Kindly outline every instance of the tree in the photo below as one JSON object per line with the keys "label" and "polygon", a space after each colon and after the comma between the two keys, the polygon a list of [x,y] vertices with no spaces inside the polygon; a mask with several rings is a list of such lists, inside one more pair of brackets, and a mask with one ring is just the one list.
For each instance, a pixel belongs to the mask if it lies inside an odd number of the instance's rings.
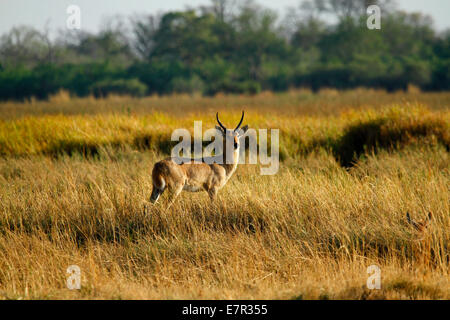
{"label": "tree", "polygon": [[128,65],[136,58],[131,47],[129,38],[123,28],[120,24],[115,27],[107,25],[97,34],[93,34],[88,32],[72,31],[62,32],[57,40],[57,46],[64,50],[63,56],[60,60],[60,63],[80,63],[103,62],[109,61],[115,64],[122,65]]}
{"label": "tree", "polygon": [[132,29],[134,37],[133,42],[133,47],[139,57],[145,60],[150,58],[155,46],[154,38],[160,27],[161,16],[156,15],[149,15],[145,16],[136,17],[132,18]]}
{"label": "tree", "polygon": [[[410,82],[426,89],[439,90],[448,89],[450,76],[450,33],[436,34],[430,17],[417,13],[407,13],[395,10],[395,2],[391,0],[305,0],[296,8],[291,8],[281,23],[277,13],[249,0],[212,0],[210,5],[157,15],[135,16],[129,21],[120,16],[107,21],[98,33],[67,31],[54,41],[50,41],[46,31],[40,32],[31,28],[15,28],[0,38],[0,99],[19,98],[34,96],[44,98],[62,88],[82,97],[96,90],[99,95],[109,92],[143,94],[180,92],[214,94],[218,92],[255,93],[261,90],[286,90],[293,86],[350,88],[357,86],[381,87],[390,90],[406,89]],[[367,5],[378,4],[383,12],[382,29],[374,31],[366,28]],[[330,15],[334,18],[332,23],[327,22]]]}
{"label": "tree", "polygon": [[52,62],[52,46],[47,34],[30,27],[23,26],[12,28],[10,32],[0,37],[0,61],[5,66],[14,66],[23,65],[28,67],[32,67],[40,63],[48,63]]}

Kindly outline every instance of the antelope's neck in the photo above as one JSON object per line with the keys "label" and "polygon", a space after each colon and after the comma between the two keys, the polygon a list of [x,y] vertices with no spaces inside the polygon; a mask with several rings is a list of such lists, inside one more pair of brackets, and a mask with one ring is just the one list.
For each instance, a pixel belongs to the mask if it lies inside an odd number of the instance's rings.
{"label": "antelope's neck", "polygon": [[225,168],[227,179],[228,177],[229,179],[236,169],[239,161],[239,148],[233,151],[233,163],[226,163],[226,159],[227,159],[225,152],[223,155],[223,164],[220,165]]}
{"label": "antelope's neck", "polygon": [[229,178],[233,174],[237,167],[237,163],[233,164],[222,164],[222,165],[224,168],[226,172],[226,176]]}

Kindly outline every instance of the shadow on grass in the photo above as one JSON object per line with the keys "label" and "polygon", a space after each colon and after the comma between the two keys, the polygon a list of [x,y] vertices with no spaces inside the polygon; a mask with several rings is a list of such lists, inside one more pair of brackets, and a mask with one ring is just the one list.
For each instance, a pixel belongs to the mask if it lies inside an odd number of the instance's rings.
{"label": "shadow on grass", "polygon": [[449,152],[450,146],[450,137],[449,128],[447,124],[439,119],[429,119],[425,121],[418,120],[414,121],[402,120],[395,121],[388,119],[377,119],[371,121],[363,122],[349,126],[345,130],[343,136],[332,143],[331,148],[333,155],[342,167],[350,168],[355,165],[360,158],[365,154],[376,154],[381,150],[386,150],[391,151],[402,148],[407,145],[416,144],[431,145],[442,144]]}
{"label": "shadow on grass", "polygon": [[[424,145],[442,145],[450,152],[450,130],[448,122],[437,115],[425,113],[422,117],[418,116],[398,115],[382,115],[374,119],[362,121],[348,125],[339,136],[335,137],[329,134],[324,137],[313,139],[307,142],[303,140],[300,133],[284,136],[286,144],[283,144],[283,135],[280,139],[280,148],[279,153],[281,162],[290,156],[299,155],[307,155],[320,149],[326,150],[332,154],[336,160],[342,167],[349,168],[353,166],[366,154],[376,154],[382,150],[392,151],[411,144]],[[170,140],[170,132],[154,132],[152,133],[138,133],[129,141],[124,140],[91,142],[83,140],[59,140],[47,146],[43,153],[52,156],[66,155],[70,156],[79,155],[86,158],[92,158],[101,157],[101,150],[109,147],[113,150],[128,147],[139,150],[150,150],[167,155],[171,155],[171,150],[179,142]],[[203,149],[212,142],[208,141],[202,141]],[[248,150],[249,143],[247,137],[244,145]],[[194,150],[193,140],[190,148]]]}

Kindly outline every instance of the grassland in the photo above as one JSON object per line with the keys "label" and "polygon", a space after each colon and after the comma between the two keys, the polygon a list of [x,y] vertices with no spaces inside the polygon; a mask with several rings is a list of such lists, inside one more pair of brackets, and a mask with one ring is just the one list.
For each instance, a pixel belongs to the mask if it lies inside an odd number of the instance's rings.
{"label": "grassland", "polygon": [[[283,94],[264,93],[255,97],[237,96],[220,96],[212,98],[182,96],[135,99],[117,96],[102,100],[71,98],[62,93],[45,102],[0,103],[0,290],[0,297],[7,299],[34,298],[127,299],[231,298],[266,299],[450,299],[449,269],[450,257],[450,93],[392,93],[362,89],[345,92],[325,90],[316,94],[308,91],[294,91]],[[166,156],[171,144],[167,142],[173,129],[183,127],[192,129],[194,120],[204,120],[203,129],[213,127],[215,111],[219,111],[224,123],[233,125],[242,109],[247,110],[246,121],[252,128],[280,128],[281,163],[279,172],[272,176],[260,176],[258,165],[241,165],[213,204],[205,193],[183,194],[167,212],[163,203],[149,207],[146,202],[151,192],[150,172],[154,162]],[[407,210],[417,219],[423,219],[429,211],[435,216],[426,235],[418,234],[405,220]],[[79,291],[66,289],[66,268],[73,263],[81,267],[83,287]],[[367,290],[367,267],[374,263],[381,268],[382,290]]]}

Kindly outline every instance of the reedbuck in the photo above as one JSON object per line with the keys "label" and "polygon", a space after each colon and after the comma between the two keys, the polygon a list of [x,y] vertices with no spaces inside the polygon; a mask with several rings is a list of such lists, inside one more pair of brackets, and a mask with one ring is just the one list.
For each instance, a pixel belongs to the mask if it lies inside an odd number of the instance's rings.
{"label": "reedbuck", "polygon": [[412,247],[414,258],[421,264],[425,266],[429,265],[431,258],[431,236],[428,232],[429,225],[432,219],[432,214],[430,211],[428,215],[424,220],[420,221],[416,221],[412,219],[409,213],[407,212],[406,216],[408,223],[414,227],[416,233],[415,238],[412,243]]}
{"label": "reedbuck", "polygon": [[239,138],[243,136],[248,129],[248,125],[240,128],[244,118],[244,110],[240,122],[234,130],[227,129],[220,121],[217,112],[216,117],[219,126],[215,127],[220,133],[223,140],[223,154],[218,156],[196,159],[187,159],[181,164],[177,164],[172,157],[155,163],[152,173],[153,189],[150,199],[151,203],[155,203],[163,192],[167,189],[170,194],[169,207],[182,190],[193,192],[204,190],[209,194],[211,200],[214,200],[219,189],[223,187],[234,173],[238,164],[240,143]]}
{"label": "reedbuck", "polygon": [[430,222],[431,222],[432,217],[432,213],[430,211],[427,218],[422,221],[416,222],[418,221],[413,220],[408,212],[407,211],[406,216],[408,223],[412,225],[416,230],[419,234],[424,235],[426,232]]}

